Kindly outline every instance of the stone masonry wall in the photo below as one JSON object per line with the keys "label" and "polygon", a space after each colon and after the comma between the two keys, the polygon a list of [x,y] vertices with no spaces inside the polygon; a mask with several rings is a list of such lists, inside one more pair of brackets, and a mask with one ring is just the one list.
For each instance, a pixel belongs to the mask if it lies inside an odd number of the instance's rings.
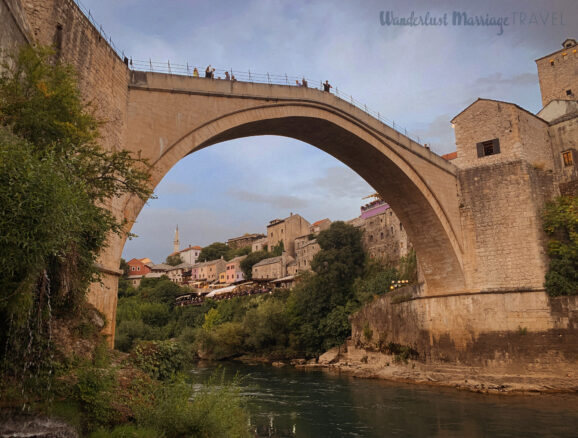
{"label": "stone masonry wall", "polygon": [[[368,304],[352,317],[352,339],[355,344],[369,350],[383,350],[390,342],[412,347],[418,354],[418,360],[433,362],[449,362],[474,366],[507,366],[513,373],[541,369],[555,369],[556,365],[578,364],[578,296],[550,298],[543,292],[468,294],[420,299],[413,299],[414,291],[409,288],[403,288],[383,296]],[[371,339],[367,339],[366,333],[372,333]]]}
{"label": "stone masonry wall", "polygon": [[474,285],[483,285],[483,290],[518,290],[519,288],[538,289],[542,288],[547,267],[544,239],[540,214],[545,201],[554,195],[553,173],[540,170],[523,161],[495,163],[491,166],[464,169],[459,172],[460,198],[465,238],[473,247],[466,250],[475,258],[470,260],[470,276]]}
{"label": "stone masonry wall", "polygon": [[21,45],[28,43],[29,31],[25,23],[21,5],[15,0],[0,0],[0,71],[2,68],[2,61],[8,60],[7,56],[15,52],[17,48]]}
{"label": "stone masonry wall", "polygon": [[[542,98],[542,105],[545,106],[553,99],[574,100],[578,100],[578,45],[568,49],[564,49],[537,60],[536,61],[539,77],[540,87]],[[572,90],[574,96],[567,96],[566,90]]]}
{"label": "stone masonry wall", "polygon": [[548,131],[548,123],[533,115],[514,106],[514,115],[517,119],[517,123],[521,145],[521,157],[534,166],[540,169],[553,171],[554,167],[551,143],[550,137]]}

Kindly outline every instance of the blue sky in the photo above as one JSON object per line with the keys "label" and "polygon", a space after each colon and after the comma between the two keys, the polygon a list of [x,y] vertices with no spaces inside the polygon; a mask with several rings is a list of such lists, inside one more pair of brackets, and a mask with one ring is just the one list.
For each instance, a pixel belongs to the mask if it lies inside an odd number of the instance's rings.
{"label": "blue sky", "polygon": [[[135,60],[149,60],[194,65],[204,69],[208,65],[236,70],[305,76],[309,81],[325,79],[400,125],[418,134],[439,154],[456,150],[450,120],[479,96],[513,102],[535,113],[540,109],[540,93],[534,60],[559,49],[565,38],[578,38],[578,2],[574,0],[486,1],[308,1],[252,0],[246,1],[194,0],[80,0],[118,47]],[[348,220],[358,215],[362,197],[373,192],[370,186],[340,162],[307,144],[281,137],[254,137],[215,145],[190,155],[177,164],[156,188],[157,199],[151,200],[141,213],[133,230],[139,237],[128,242],[123,253],[126,259],[148,257],[159,263],[171,252],[174,227],[179,224],[182,246],[190,244],[202,246],[250,232],[264,232],[269,220],[298,212],[311,222],[324,218]],[[380,11],[390,11],[395,17],[448,15],[448,26],[414,26],[380,25]],[[498,26],[452,26],[453,11],[495,19],[508,20],[500,36]],[[272,156],[288,157],[279,164],[272,164]]]}

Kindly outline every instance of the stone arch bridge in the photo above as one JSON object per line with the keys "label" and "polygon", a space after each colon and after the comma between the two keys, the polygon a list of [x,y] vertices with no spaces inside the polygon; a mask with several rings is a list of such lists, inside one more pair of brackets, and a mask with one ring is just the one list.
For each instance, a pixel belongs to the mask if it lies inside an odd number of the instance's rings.
{"label": "stone arch bridge", "polygon": [[[157,184],[176,163],[188,154],[223,141],[258,135],[280,135],[300,140],[325,151],[353,169],[388,201],[402,222],[416,250],[425,281],[425,294],[438,294],[465,289],[463,249],[457,195],[456,168],[452,164],[356,107],[332,94],[311,88],[219,80],[137,71],[131,71],[128,87],[127,134],[124,147],[149,160],[151,165],[153,185]],[[133,223],[143,205],[142,201],[131,198],[123,209],[124,218]],[[112,267],[120,257],[122,245],[113,256]]]}

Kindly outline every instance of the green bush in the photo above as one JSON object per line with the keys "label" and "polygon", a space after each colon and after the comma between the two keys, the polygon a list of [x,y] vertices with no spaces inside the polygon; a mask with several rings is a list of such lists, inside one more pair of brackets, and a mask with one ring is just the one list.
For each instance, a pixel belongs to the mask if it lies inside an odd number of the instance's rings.
{"label": "green bush", "polygon": [[109,370],[90,367],[79,369],[77,375],[77,381],[74,387],[74,392],[75,398],[80,404],[82,415],[83,428],[86,430],[92,430],[98,427],[107,426],[118,421],[119,414],[111,403],[114,398],[116,383],[115,375]]}
{"label": "green bush", "polygon": [[226,383],[222,378],[219,382],[213,380],[195,391],[192,386],[181,381],[177,381],[158,388],[154,395],[154,403],[140,407],[136,412],[137,424],[156,430],[167,438],[197,437],[216,438],[242,438],[251,436],[248,429],[248,414],[244,406],[238,383]]}
{"label": "green bush", "polygon": [[284,348],[288,345],[289,325],[289,321],[286,313],[284,300],[276,299],[272,299],[263,302],[258,306],[247,311],[243,321],[243,326],[247,335],[244,341],[248,349],[255,352],[265,352],[274,349]]}
{"label": "green bush", "polygon": [[183,369],[186,364],[186,356],[180,345],[175,341],[170,340],[168,341],[140,341],[136,346],[131,353],[131,362],[137,367],[155,379],[166,380],[174,377],[177,373]]}
{"label": "green bush", "polygon": [[562,196],[547,204],[543,213],[543,224],[545,232],[549,235],[548,252],[550,259],[550,264],[545,280],[545,286],[549,295],[553,296],[578,294],[578,197]]}
{"label": "green bush", "polygon": [[243,353],[244,349],[244,343],[245,333],[242,323],[227,322],[209,329],[203,328],[198,330],[195,343],[197,349],[203,358],[209,358],[218,360],[233,357]]}
{"label": "green bush", "polygon": [[146,428],[137,426],[130,424],[125,424],[116,427],[112,430],[104,429],[100,429],[90,434],[88,438],[160,438],[164,436],[164,434],[152,428]]}

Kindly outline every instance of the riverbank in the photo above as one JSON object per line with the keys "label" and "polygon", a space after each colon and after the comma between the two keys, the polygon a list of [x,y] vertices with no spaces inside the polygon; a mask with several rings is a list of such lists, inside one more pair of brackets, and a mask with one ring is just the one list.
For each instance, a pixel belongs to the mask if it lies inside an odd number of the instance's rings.
{"label": "riverbank", "polygon": [[547,370],[520,366],[498,366],[478,367],[446,363],[425,363],[417,360],[405,359],[399,355],[381,353],[358,348],[350,341],[343,346],[331,349],[316,360],[295,359],[288,361],[282,361],[260,356],[243,356],[236,359],[245,363],[268,363],[276,367],[289,366],[304,370],[321,370],[331,373],[349,375],[358,378],[383,380],[404,383],[453,388],[460,390],[488,394],[520,394],[525,395],[548,394],[578,394],[578,370],[574,367],[561,365]]}
{"label": "riverbank", "polygon": [[343,373],[356,377],[370,379],[377,379],[434,386],[452,387],[461,390],[492,394],[516,394],[567,393],[578,394],[578,369],[569,365],[559,365],[547,370],[520,365],[476,367],[457,364],[425,363],[416,360],[404,359],[399,356],[369,351],[357,347],[350,341],[344,346],[330,350],[319,358],[318,362],[295,364],[296,367],[304,369],[322,369],[330,372]]}

